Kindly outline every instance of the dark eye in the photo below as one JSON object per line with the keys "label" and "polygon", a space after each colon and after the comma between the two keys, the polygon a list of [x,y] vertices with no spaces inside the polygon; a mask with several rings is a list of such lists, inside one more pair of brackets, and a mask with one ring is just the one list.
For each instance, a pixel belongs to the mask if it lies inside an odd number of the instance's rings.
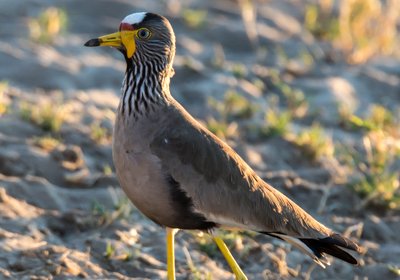
{"label": "dark eye", "polygon": [[146,28],[142,28],[138,30],[137,35],[140,39],[147,39],[151,36],[151,32]]}

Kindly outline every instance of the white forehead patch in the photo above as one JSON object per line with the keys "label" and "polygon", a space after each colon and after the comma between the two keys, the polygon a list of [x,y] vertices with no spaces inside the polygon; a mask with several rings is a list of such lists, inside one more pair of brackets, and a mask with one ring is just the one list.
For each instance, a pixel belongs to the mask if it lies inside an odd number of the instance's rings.
{"label": "white forehead patch", "polygon": [[134,13],[127,16],[122,20],[122,23],[127,23],[133,25],[133,24],[137,24],[141,22],[142,22],[145,17],[147,13],[145,12],[142,12],[138,13]]}

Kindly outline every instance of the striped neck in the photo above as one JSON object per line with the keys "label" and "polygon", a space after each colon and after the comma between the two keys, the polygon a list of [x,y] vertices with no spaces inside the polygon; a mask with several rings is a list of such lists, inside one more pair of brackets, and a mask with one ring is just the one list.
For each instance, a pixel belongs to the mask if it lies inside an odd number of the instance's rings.
{"label": "striped neck", "polygon": [[126,118],[132,116],[136,119],[140,116],[145,115],[149,112],[153,111],[157,105],[167,104],[170,97],[169,85],[172,68],[168,63],[166,67],[162,64],[158,64],[151,60],[140,62],[134,58],[132,60],[128,61],[127,68],[121,89],[122,93],[118,110],[119,114]]}

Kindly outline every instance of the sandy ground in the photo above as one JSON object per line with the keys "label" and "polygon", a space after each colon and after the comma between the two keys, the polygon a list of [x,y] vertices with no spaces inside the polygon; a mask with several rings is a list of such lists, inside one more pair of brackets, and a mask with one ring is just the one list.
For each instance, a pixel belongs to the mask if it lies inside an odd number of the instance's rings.
{"label": "sandy ground", "polygon": [[[55,3],[67,12],[69,19],[68,30],[51,45],[33,43],[28,37],[27,20],[55,2],[49,0],[24,1],[2,0],[0,4],[0,80],[6,80],[9,84],[2,97],[11,109],[0,117],[0,279],[161,279],[166,277],[164,231],[141,215],[126,199],[119,188],[112,166],[110,136],[125,64],[118,53],[109,49],[89,49],[82,46],[87,39],[115,31],[124,16],[134,11],[150,11],[162,13],[170,18],[178,39],[175,67],[176,74],[172,81],[172,93],[197,118],[204,122],[215,113],[206,100],[211,96],[221,101],[226,90],[233,89],[260,106],[263,112],[267,105],[268,87],[263,89],[254,85],[254,78],[269,84],[268,67],[286,71],[277,54],[283,50],[289,58],[296,57],[301,49],[310,49],[318,53],[319,46],[302,28],[302,1],[269,1],[258,6],[258,23],[260,50],[255,51],[246,34],[237,5],[232,1],[189,1],[180,9],[195,8],[208,10],[206,25],[195,29],[188,26],[175,12],[180,6],[167,6],[167,1],[118,1],[104,0],[94,1],[60,0]],[[361,265],[357,268],[333,259],[331,266],[324,270],[315,266],[309,258],[287,244],[262,235],[241,235],[233,245],[233,253],[250,279],[398,279],[388,266],[400,266],[400,216],[398,212],[377,212],[356,206],[360,204],[359,196],[337,180],[342,166],[334,162],[310,162],[290,143],[278,137],[254,142],[240,135],[228,141],[258,173],[330,227],[360,241],[367,251],[360,259]],[[369,104],[378,103],[393,109],[400,107],[400,62],[391,57],[372,60],[367,64],[351,66],[341,62],[327,63],[321,55],[311,69],[296,68],[285,82],[304,91],[311,109],[318,113],[293,124],[295,130],[308,126],[316,119],[337,139],[355,146],[360,142],[360,133],[342,130],[336,123],[337,115],[336,104],[342,101],[361,113]],[[176,239],[176,254],[178,279],[234,279],[221,255],[205,253],[198,241],[207,239],[194,232],[180,232]],[[26,101],[41,106],[49,103],[63,112],[65,121],[56,137],[61,143],[43,147],[37,141],[49,134],[20,117],[19,109]],[[244,77],[236,77],[228,68],[239,63],[246,67]],[[93,141],[93,125],[101,126],[105,135],[100,141]],[[224,67],[213,67],[215,57],[223,49]],[[254,116],[254,123],[263,119],[262,114]]]}

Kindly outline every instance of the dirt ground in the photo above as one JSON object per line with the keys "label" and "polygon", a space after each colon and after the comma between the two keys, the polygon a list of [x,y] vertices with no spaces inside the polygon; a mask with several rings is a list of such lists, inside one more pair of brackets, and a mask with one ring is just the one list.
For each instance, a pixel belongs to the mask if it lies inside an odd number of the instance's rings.
{"label": "dirt ground", "polygon": [[[337,103],[346,103],[359,113],[375,102],[394,110],[400,106],[400,61],[394,57],[381,57],[359,65],[349,65],[340,60],[331,63],[323,54],[324,48],[303,29],[304,1],[264,1],[257,6],[258,49],[249,38],[236,1],[209,1],[136,1],[28,0],[24,1],[4,0],[0,3],[0,80],[8,83],[0,98],[10,108],[0,116],[0,279],[166,279],[165,232],[139,213],[127,200],[120,189],[114,172],[111,154],[111,133],[125,65],[119,53],[108,48],[90,49],[82,46],[88,39],[116,31],[121,19],[131,12],[150,11],[165,15],[170,19],[177,37],[177,54],[174,66],[176,74],[172,80],[172,94],[198,119],[205,123],[211,116],[220,117],[209,103],[209,97],[222,101],[227,90],[233,90],[260,106],[259,112],[252,117],[251,122],[260,122],[268,105],[270,68],[286,74],[284,81],[305,93],[311,114],[292,123],[292,130],[300,130],[318,120],[336,141],[356,146],[361,140],[360,132],[343,130],[337,123]],[[236,240],[231,243],[232,251],[249,279],[400,279],[393,270],[400,267],[400,215],[398,211],[379,211],[361,206],[362,198],[340,180],[345,168],[335,160],[310,161],[290,142],[278,136],[255,140],[239,130],[238,135],[227,140],[260,175],[328,226],[357,240],[366,248],[366,253],[358,257],[361,264],[358,268],[336,260],[326,270],[316,266],[309,258],[287,244],[263,235],[235,234]],[[178,279],[234,279],[221,254],[215,253],[207,238],[196,232],[181,232],[176,236],[176,263]],[[63,9],[68,16],[68,28],[51,44],[36,43],[29,38],[29,18],[35,17],[44,9],[53,5]],[[27,103],[36,108],[47,106],[61,113],[64,121],[58,132],[49,133],[25,118],[21,112]],[[204,26],[191,28],[180,11],[190,9],[207,10]],[[296,64],[282,63],[282,56],[291,63],[301,50],[308,50],[315,55],[312,67]],[[216,58],[222,59],[220,68],[215,66]],[[266,86],[255,86],[261,80]]]}

